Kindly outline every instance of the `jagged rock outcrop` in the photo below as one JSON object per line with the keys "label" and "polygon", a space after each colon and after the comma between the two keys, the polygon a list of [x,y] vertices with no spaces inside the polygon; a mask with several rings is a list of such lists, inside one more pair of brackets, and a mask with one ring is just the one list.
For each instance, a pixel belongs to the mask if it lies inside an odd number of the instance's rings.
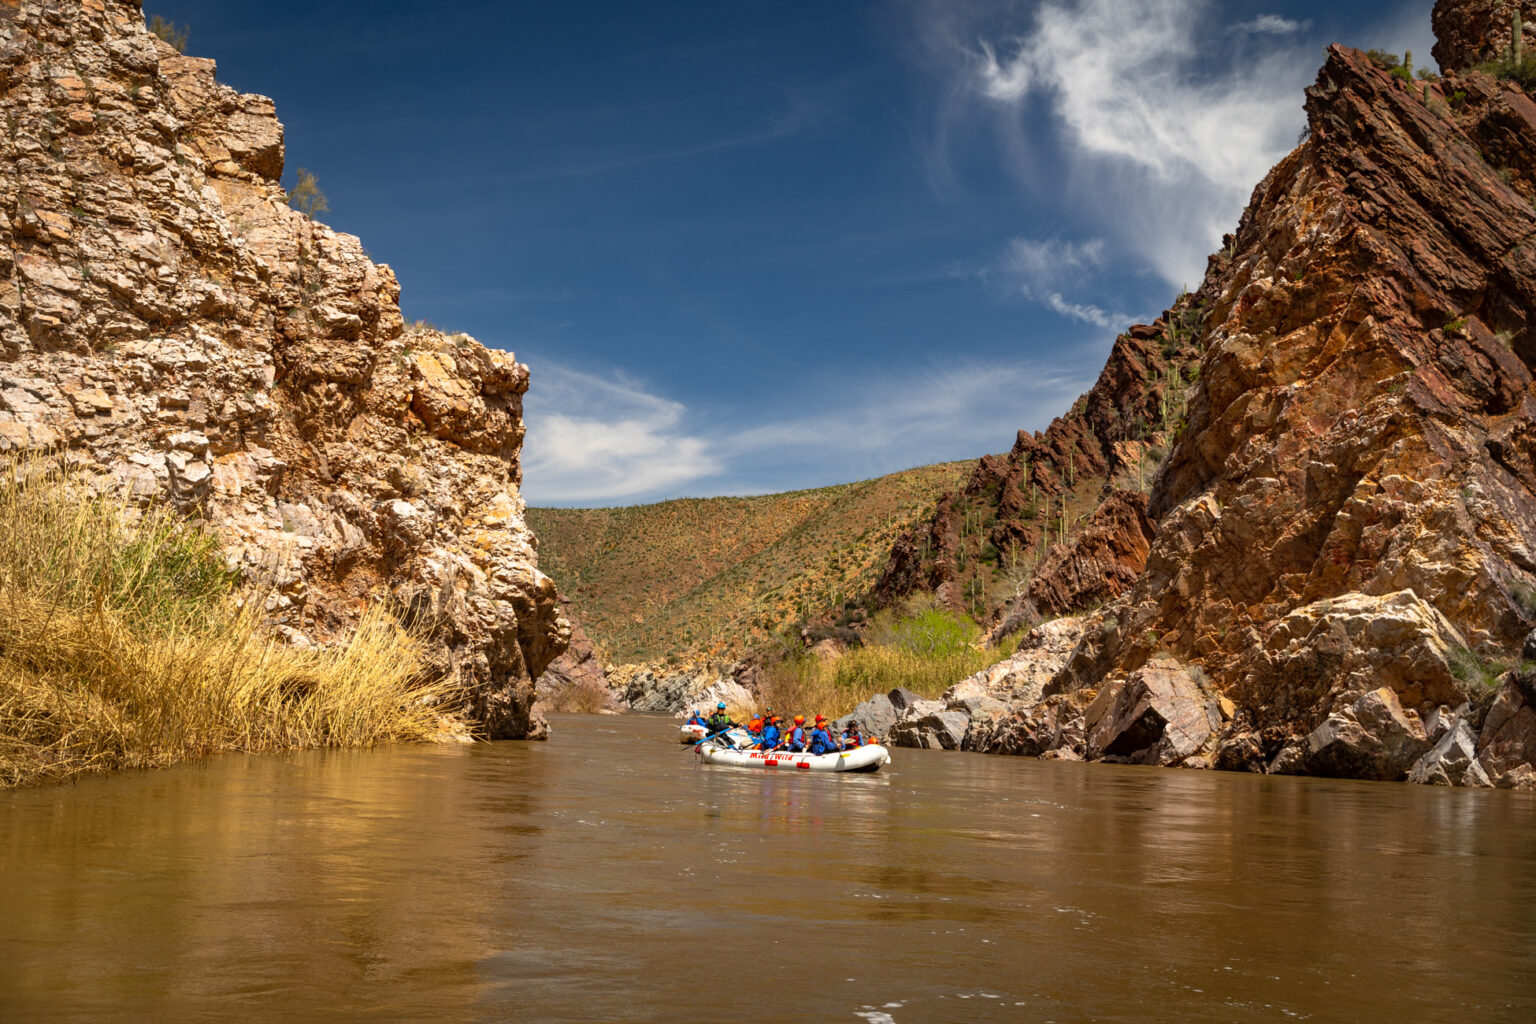
{"label": "jagged rock outcrop", "polygon": [[619,712],[627,708],[622,696],[610,683],[603,662],[578,618],[572,611],[566,598],[560,597],[561,613],[570,625],[569,645],[564,652],[552,661],[536,679],[536,690],[539,710],[592,712],[597,711]]}
{"label": "jagged rock outcrop", "polygon": [[360,242],[290,209],[278,181],[284,162],[283,131],[270,99],[238,93],[216,81],[214,61],[183,56],[147,32],[137,3],[125,0],[8,0],[0,5],[0,78],[8,129],[0,138],[7,173],[0,188],[0,452],[55,450],[145,502],[169,501],[212,522],[241,571],[269,588],[273,628],[300,643],[343,637],[369,601],[389,600],[428,631],[431,668],[463,682],[479,729],[491,738],[540,735],[532,681],[567,644],[553,584],[540,573],[518,490],[525,366],[464,336],[404,327],[395,275],[369,259]]}
{"label": "jagged rock outcrop", "polygon": [[[1267,176],[1197,293],[1185,298],[1200,364],[1188,374],[1187,417],[1152,485],[1144,571],[1092,623],[1036,703],[1002,718],[986,749],[1197,764],[1233,769],[1481,785],[1528,778],[1536,713],[1511,664],[1536,618],[1536,103],[1517,83],[1462,69],[1437,83],[1408,82],[1359,51],[1335,46],[1306,99],[1311,135]],[[1465,68],[1509,43],[1483,4],[1440,0],[1435,17],[1448,69]],[[1063,606],[1082,600],[1097,540],[1090,531],[1046,563],[1072,568],[1038,577],[1032,600],[1050,607],[1059,586]],[[983,466],[999,495],[1017,492],[1007,461],[993,458]],[[1427,734],[1423,720],[1443,707],[1456,722]],[[1154,328],[1137,328],[1122,338],[1149,337]],[[1186,322],[1173,311],[1159,323]]]}
{"label": "jagged rock outcrop", "polygon": [[[1014,592],[1009,601],[980,610],[998,621],[994,636],[1014,632],[1032,621],[1036,582],[1043,610],[1062,615],[1120,595],[1143,568],[1152,528],[1136,491],[1149,485],[1193,388],[1200,356],[1198,339],[1207,299],[1199,293],[1184,296],[1153,325],[1136,325],[1118,338],[1094,387],[1040,434],[1020,431],[1010,452],[981,458],[961,492],[944,496],[932,517],[896,540],[872,596],[887,605],[917,591],[932,591],[950,606],[973,608],[1006,581]],[[1028,569],[1035,560],[1043,563],[1032,575]]]}
{"label": "jagged rock outcrop", "polygon": [[1025,595],[1038,611],[1058,615],[1111,600],[1128,589],[1144,569],[1156,530],[1147,513],[1147,497],[1138,491],[1112,490],[1091,516],[1071,544],[1054,547],[1038,566]]}
{"label": "jagged rock outcrop", "polygon": [[1526,32],[1530,32],[1536,19],[1536,0],[1438,0],[1432,14],[1432,22],[1437,41],[1431,52],[1445,73],[1461,71],[1508,52],[1513,34],[1513,18],[1517,3],[1524,19]]}

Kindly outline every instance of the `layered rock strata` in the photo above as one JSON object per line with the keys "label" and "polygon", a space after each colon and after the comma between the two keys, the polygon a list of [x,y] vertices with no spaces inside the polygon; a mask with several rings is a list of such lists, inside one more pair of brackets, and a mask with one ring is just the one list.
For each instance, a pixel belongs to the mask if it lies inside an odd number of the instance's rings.
{"label": "layered rock strata", "polygon": [[1536,103],[1518,85],[1466,67],[1508,44],[1481,4],[1441,1],[1434,15],[1449,76],[1435,83],[1410,82],[1355,50],[1334,46],[1306,102],[1311,136],[1268,175],[1199,291],[1199,364],[1186,418],[1151,489],[1146,565],[1119,598],[1091,616],[1081,640],[1034,705],[1022,704],[984,737],[985,749],[1250,770],[1469,784],[1522,784],[1536,760],[1528,677],[1507,671],[1536,617]]}
{"label": "layered rock strata", "polygon": [[138,5],[126,0],[0,1],[0,83],[6,116],[0,206],[0,453],[51,451],[128,490],[139,502],[171,502],[213,524],[237,568],[266,590],[272,626],[297,644],[344,637],[369,602],[386,599],[427,631],[432,670],[459,678],[482,734],[494,737],[538,736],[543,726],[532,714],[533,680],[567,643],[553,584],[538,571],[534,538],[524,525],[518,458],[527,367],[464,336],[404,326],[392,270],[371,260],[358,241],[290,209],[279,181],[284,161],[283,131],[271,101],[218,84],[213,61],[184,56],[147,32]]}

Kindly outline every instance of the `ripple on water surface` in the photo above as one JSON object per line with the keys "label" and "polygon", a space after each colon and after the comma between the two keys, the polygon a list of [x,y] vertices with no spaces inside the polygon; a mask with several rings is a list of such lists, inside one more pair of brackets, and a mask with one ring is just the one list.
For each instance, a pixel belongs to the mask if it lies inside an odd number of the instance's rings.
{"label": "ripple on water surface", "polygon": [[826,776],[698,766],[669,719],[557,717],[552,742],[243,757],[0,797],[0,1019],[672,1020],[711,1005],[733,1020],[834,1019],[902,1022],[1024,1020],[1536,1020],[1536,802],[1529,795],[1113,767],[898,749],[892,766],[873,775]]}

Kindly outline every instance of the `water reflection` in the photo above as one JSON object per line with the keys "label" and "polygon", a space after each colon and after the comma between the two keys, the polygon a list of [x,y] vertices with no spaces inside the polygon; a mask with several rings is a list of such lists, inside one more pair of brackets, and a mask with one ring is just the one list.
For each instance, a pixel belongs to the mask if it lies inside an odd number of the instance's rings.
{"label": "water reflection", "polygon": [[1281,1017],[1529,1020],[1536,1009],[1530,966],[1536,953],[1536,802],[1524,795],[1093,766],[907,751],[877,776],[828,777],[699,766],[673,742],[667,721],[561,718],[553,742],[243,759],[0,796],[0,1019],[199,1019],[670,1020],[722,984],[776,996],[730,1002],[730,1017],[874,1020],[1269,1020]]}

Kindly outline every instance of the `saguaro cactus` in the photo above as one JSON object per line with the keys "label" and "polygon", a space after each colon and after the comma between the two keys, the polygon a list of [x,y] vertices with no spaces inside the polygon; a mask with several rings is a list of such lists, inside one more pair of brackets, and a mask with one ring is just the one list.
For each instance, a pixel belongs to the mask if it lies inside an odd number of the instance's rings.
{"label": "saguaro cactus", "polygon": [[1518,66],[1523,62],[1523,19],[1520,5],[1517,1],[1513,15],[1511,50],[1511,55],[1513,63]]}

